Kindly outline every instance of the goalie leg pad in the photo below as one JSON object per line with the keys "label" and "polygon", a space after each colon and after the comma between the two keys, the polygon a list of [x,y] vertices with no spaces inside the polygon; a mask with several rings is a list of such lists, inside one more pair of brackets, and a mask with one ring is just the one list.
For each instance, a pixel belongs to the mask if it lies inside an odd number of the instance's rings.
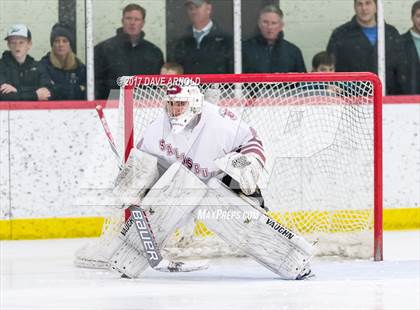
{"label": "goalie leg pad", "polygon": [[[132,149],[128,159],[115,181],[115,186],[110,197],[106,196],[106,198],[113,207],[122,208],[127,207],[131,204],[138,204],[145,194],[156,181],[159,174],[156,157],[136,149]],[[108,223],[103,230],[103,234],[106,232],[110,235],[104,235],[98,240],[90,243],[79,249],[76,253],[74,262],[76,266],[90,268],[109,268],[109,262],[112,256],[121,245],[125,237],[120,235],[122,229],[124,231],[124,219],[120,218],[117,223]]]}
{"label": "goalie leg pad", "polygon": [[144,198],[141,204],[142,209],[146,210],[150,224],[155,235],[158,246],[163,247],[167,238],[180,224],[186,215],[191,213],[194,209],[200,205],[200,202],[207,193],[208,187],[196,176],[183,165],[179,163],[173,163],[169,168]]}
{"label": "goalie leg pad", "polygon": [[[182,221],[184,217],[190,215],[193,210],[198,206],[207,192],[208,188],[201,180],[180,163],[175,163],[168,169],[150,190],[143,199],[141,205],[142,209],[145,210],[158,247],[162,248]],[[137,231],[133,224],[132,218],[122,227],[121,234],[126,237],[126,242],[121,246],[126,247],[131,246],[139,255],[133,251],[128,249],[118,254],[118,259],[114,254],[111,258],[111,268],[127,275],[132,278],[138,277],[143,272],[147,266],[147,259],[144,249]],[[146,267],[142,268],[138,268],[134,262],[138,258],[138,264]],[[130,255],[121,255],[128,252]]]}
{"label": "goalie leg pad", "polygon": [[110,269],[119,273],[129,278],[135,278],[142,274],[148,267],[148,263],[147,259],[144,255],[144,251],[142,252],[138,251],[135,247],[131,245],[127,242],[123,242],[120,248],[115,252],[110,261]]}
{"label": "goalie leg pad", "polygon": [[228,189],[220,180],[213,178],[208,183],[210,189],[206,197],[202,201],[201,205],[193,213],[198,219],[203,220],[207,227],[214,232],[222,239],[230,245],[237,247],[263,265],[284,279],[299,279],[303,274],[308,272],[309,262],[313,254],[313,246],[304,239],[298,235],[277,222],[266,214],[259,206],[254,206],[237,195]]}
{"label": "goalie leg pad", "polygon": [[[109,261],[112,256],[121,246],[123,241],[116,235],[112,237],[108,237],[106,241],[99,241],[91,242],[85,245],[76,252],[75,257],[74,264],[78,267],[84,268],[103,269],[108,269],[110,266]],[[119,234],[117,231],[115,234]]]}

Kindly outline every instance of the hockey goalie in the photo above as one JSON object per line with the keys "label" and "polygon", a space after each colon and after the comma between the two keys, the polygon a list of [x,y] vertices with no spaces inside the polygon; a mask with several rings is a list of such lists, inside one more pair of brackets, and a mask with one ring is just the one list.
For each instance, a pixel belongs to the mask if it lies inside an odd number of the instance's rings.
{"label": "hockey goalie", "polygon": [[[145,130],[141,140],[131,152],[128,161],[117,178],[114,193],[119,200],[116,204],[122,208],[133,208],[131,216],[122,226],[114,237],[110,246],[112,250],[109,261],[110,268],[129,278],[138,278],[151,263],[151,259],[157,258],[153,250],[162,249],[176,229],[189,219],[211,215],[200,219],[211,230],[232,247],[236,247],[249,256],[284,279],[306,279],[311,273],[309,264],[313,253],[313,246],[300,236],[274,220],[266,213],[270,206],[265,206],[258,184],[259,179],[264,170],[265,157],[263,143],[254,129],[249,126],[237,115],[228,109],[206,102],[198,86],[194,85],[172,85],[167,88],[164,108],[160,114]],[[142,225],[148,229],[150,241],[146,246],[139,229]],[[136,220],[134,210],[146,222],[146,226]]]}

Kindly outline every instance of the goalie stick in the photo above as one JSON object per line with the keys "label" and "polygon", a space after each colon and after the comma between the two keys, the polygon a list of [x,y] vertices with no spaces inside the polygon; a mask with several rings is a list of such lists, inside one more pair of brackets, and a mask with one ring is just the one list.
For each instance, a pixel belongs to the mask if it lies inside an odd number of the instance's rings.
{"label": "goalie stick", "polygon": [[188,264],[178,261],[162,261],[163,259],[158,246],[157,246],[154,235],[146,214],[144,210],[140,206],[132,205],[128,208],[131,212],[133,221],[137,228],[137,231],[142,241],[143,247],[147,256],[148,262],[151,267],[156,270],[162,272],[188,272],[195,271],[204,270],[208,268],[208,264],[203,261],[194,263],[189,261]]}
{"label": "goalie stick", "polygon": [[154,268],[156,266],[162,261],[162,256],[158,247],[152,230],[146,214],[140,207],[132,204],[129,208],[135,225],[148,260],[149,265]]}
{"label": "goalie stick", "polygon": [[[148,262],[151,267],[158,271],[167,272],[187,272],[207,269],[209,265],[205,264],[194,266],[190,266],[183,262],[170,261],[166,266],[159,265],[162,261],[162,257],[149,223],[147,216],[141,207],[132,205],[128,209],[133,219],[142,244],[145,251],[148,255],[147,256]],[[123,166],[121,157],[119,153],[106,119],[101,105],[97,105],[95,108],[97,112],[111,149],[118,162],[119,169],[122,170]],[[126,211],[126,220],[129,216]]]}
{"label": "goalie stick", "polygon": [[107,122],[103,111],[103,107],[101,105],[97,105],[95,108],[97,112],[107,138],[112,151],[118,161],[119,169],[122,170],[123,166],[122,164],[121,157],[118,152],[115,141],[114,140]]}

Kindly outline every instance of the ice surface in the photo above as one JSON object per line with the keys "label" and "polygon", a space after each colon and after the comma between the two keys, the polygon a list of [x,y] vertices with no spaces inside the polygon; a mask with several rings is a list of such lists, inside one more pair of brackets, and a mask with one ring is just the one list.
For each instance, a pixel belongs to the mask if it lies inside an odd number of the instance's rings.
{"label": "ice surface", "polygon": [[140,280],[121,279],[116,275],[105,271],[81,269],[72,266],[73,253],[87,240],[79,239],[24,241],[0,241],[0,309],[55,309],[105,309],[297,309],[372,309],[376,310],[389,309],[420,309],[420,231],[386,232],[384,238],[384,262],[322,259],[314,260],[313,267],[316,276],[306,281],[286,281],[278,279],[274,274],[247,258],[219,259],[210,261],[210,266],[207,270],[184,274],[162,273],[149,269]]}

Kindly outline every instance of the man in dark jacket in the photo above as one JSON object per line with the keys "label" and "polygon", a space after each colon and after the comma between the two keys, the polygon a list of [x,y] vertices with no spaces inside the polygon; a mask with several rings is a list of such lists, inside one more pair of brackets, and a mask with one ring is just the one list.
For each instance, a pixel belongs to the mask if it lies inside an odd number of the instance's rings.
{"label": "man in dark jacket", "polygon": [[9,51],[5,51],[0,62],[0,100],[20,101],[31,100],[48,100],[51,96],[51,82],[48,76],[38,64],[28,53],[32,45],[31,37],[31,33],[25,25],[19,24],[11,27],[7,33],[6,39]]}
{"label": "man in dark jacket", "polygon": [[411,14],[411,18],[413,23],[413,27],[411,29],[401,36],[403,47],[403,58],[406,63],[406,77],[405,82],[403,85],[403,93],[408,94],[420,94],[420,0],[413,3]]}
{"label": "man in dark jacket", "polygon": [[284,26],[282,9],[275,5],[268,5],[261,10],[259,16],[258,25],[260,33],[254,37],[244,42],[242,51],[243,55],[243,73],[262,73],[285,72],[306,72],[306,68],[303,59],[301,51],[297,46],[285,40],[283,30]]}
{"label": "man in dark jacket", "polygon": [[123,9],[122,28],[117,30],[117,35],[109,39],[98,44],[94,49],[95,57],[95,91],[97,99],[107,99],[111,89],[118,89],[117,78],[123,76],[129,76],[139,74],[159,74],[161,68],[163,64],[163,55],[161,50],[156,46],[150,42],[144,39],[145,34],[142,30],[145,22],[146,12],[144,8],[136,4],[129,4]]}
{"label": "man in dark jacket", "polygon": [[212,74],[233,73],[233,41],[231,37],[222,30],[211,20],[212,4],[207,0],[185,0],[188,15],[192,24],[186,35],[179,39],[175,46],[174,57],[174,61],[178,63],[183,67],[186,74],[196,73],[195,74],[207,73]]}
{"label": "man in dark jacket", "polygon": [[[377,24],[376,17],[377,7],[376,0],[354,0],[354,6],[356,15],[348,22],[340,26],[334,30],[328,42],[327,51],[335,56],[336,60],[336,71],[341,72],[378,72],[377,51]],[[399,34],[395,27],[385,23],[386,70],[386,89],[388,94],[396,94],[401,93],[401,85],[404,78],[401,68],[401,48]]]}

